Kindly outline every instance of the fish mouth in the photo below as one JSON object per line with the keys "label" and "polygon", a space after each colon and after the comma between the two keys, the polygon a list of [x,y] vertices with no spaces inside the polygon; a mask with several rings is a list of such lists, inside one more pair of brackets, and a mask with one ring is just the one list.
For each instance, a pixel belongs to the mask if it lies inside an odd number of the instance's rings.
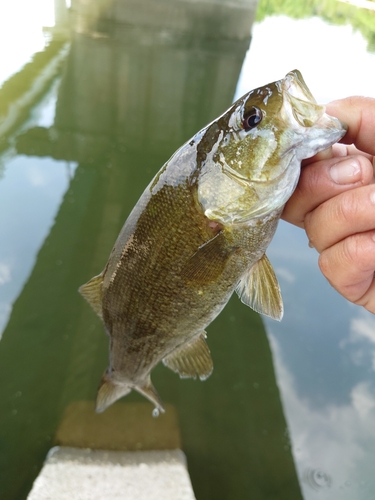
{"label": "fish mouth", "polygon": [[308,88],[301,74],[298,70],[290,71],[281,82],[281,87],[285,98],[288,102],[291,108],[293,116],[300,126],[305,127],[313,127],[321,118],[325,112],[325,107],[318,104]]}
{"label": "fish mouth", "polygon": [[287,74],[281,82],[281,86],[283,91],[288,93],[304,101],[307,101],[311,103],[318,104],[306,84],[299,70],[295,69],[287,73]]}
{"label": "fish mouth", "polygon": [[[348,128],[346,124],[334,117],[330,116],[325,113],[325,106],[317,103],[306,84],[301,74],[298,70],[293,70],[286,75],[284,79],[280,81],[284,100],[284,119],[286,119],[286,124],[293,128],[297,129],[303,127],[300,131],[305,130],[304,134],[309,135],[309,131],[313,128],[320,129],[325,136],[327,142],[332,144],[342,138],[345,134]],[[305,140],[301,139],[300,143],[293,144],[293,148],[302,144]],[[293,126],[290,120],[291,115],[297,123]],[[290,150],[286,150],[284,154],[288,154]]]}

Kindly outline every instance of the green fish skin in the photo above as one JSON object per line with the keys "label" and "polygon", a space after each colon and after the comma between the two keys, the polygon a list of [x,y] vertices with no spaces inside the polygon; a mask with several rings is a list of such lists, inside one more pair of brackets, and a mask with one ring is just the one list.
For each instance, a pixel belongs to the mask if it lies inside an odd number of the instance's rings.
{"label": "green fish skin", "polygon": [[278,320],[282,319],[283,307],[279,286],[274,272],[265,252],[274,234],[284,205],[292,194],[298,181],[301,161],[330,146],[344,136],[347,128],[336,119],[325,114],[324,107],[317,104],[298,70],[289,73],[282,79],[249,92],[237,101],[223,114],[199,132],[179,149],[161,169],[145,190],[123,226],[103,272],[81,287],[80,291],[102,319],[110,341],[110,362],[99,387],[96,408],[99,413],[135,388],[155,405],[157,411],[164,411],[163,405],[150,379],[150,372],[160,361],[181,376],[205,379],[212,373],[213,365],[206,339],[205,329],[222,310],[235,290],[243,302],[255,310]]}

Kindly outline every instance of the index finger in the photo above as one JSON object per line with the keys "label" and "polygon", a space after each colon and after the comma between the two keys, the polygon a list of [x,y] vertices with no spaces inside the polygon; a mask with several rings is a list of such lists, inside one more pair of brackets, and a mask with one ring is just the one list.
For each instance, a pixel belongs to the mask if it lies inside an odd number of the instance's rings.
{"label": "index finger", "polygon": [[375,156],[375,98],[355,96],[331,102],[327,104],[326,109],[327,113],[338,118],[343,122],[348,125],[348,130],[344,138],[340,141],[346,144],[350,144],[354,143],[358,149]]}
{"label": "index finger", "polygon": [[339,158],[349,156],[361,155],[365,157],[372,162],[373,160],[373,155],[360,150],[353,144],[347,145],[339,143],[335,143],[334,145],[326,149],[319,151],[317,154],[310,158],[304,159],[301,164],[303,168],[304,167],[313,163],[324,160],[328,160],[335,157]]}

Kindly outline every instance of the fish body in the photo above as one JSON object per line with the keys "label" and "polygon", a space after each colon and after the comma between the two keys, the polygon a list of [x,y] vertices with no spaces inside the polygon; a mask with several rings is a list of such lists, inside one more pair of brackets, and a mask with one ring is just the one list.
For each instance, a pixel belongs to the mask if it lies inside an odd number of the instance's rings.
{"label": "fish body", "polygon": [[160,411],[164,411],[162,403],[150,379],[150,372],[161,361],[182,377],[207,378],[214,368],[206,340],[205,329],[224,307],[235,290],[243,302],[257,311],[280,320],[283,313],[282,299],[276,277],[265,253],[275,231],[284,205],[293,192],[298,181],[301,161],[330,146],[345,134],[346,129],[338,120],[325,114],[324,107],[317,105],[297,69],[281,80],[251,91],[233,104],[225,113],[208,125],[181,147],[161,169],[145,190],[123,226],[103,272],[81,287],[80,291],[101,317],[110,340],[110,362],[98,390],[97,411],[102,411],[111,404],[134,389],[146,396]]}

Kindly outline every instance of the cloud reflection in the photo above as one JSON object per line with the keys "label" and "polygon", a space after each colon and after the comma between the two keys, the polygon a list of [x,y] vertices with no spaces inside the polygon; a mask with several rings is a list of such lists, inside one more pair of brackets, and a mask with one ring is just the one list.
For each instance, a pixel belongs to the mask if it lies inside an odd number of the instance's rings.
{"label": "cloud reflection", "polygon": [[358,366],[363,365],[369,365],[371,370],[375,372],[375,320],[374,316],[364,310],[359,310],[358,315],[350,319],[350,331],[349,336],[340,342],[340,348],[344,349],[348,346],[352,346],[350,354],[352,363]]}
{"label": "cloud reflection", "polygon": [[330,500],[368,500],[372,499],[375,488],[375,480],[373,472],[373,466],[375,459],[375,381],[365,380],[354,385],[350,390],[347,404],[327,404],[323,407],[317,407],[310,398],[297,394],[295,379],[284,360],[281,347],[275,335],[269,334],[275,363],[278,382],[289,427],[294,457],[305,500],[314,499],[319,489],[319,499]]}
{"label": "cloud reflection", "polygon": [[0,286],[5,284],[9,282],[11,279],[11,271],[10,266],[4,263],[0,262]]}
{"label": "cloud reflection", "polygon": [[366,339],[375,345],[375,318],[366,314],[366,313],[361,311],[360,316],[351,320],[351,333],[350,338],[352,342],[360,341]]}
{"label": "cloud reflection", "polygon": [[296,278],[296,277],[288,268],[279,266],[275,268],[276,275],[281,278],[285,280],[286,282],[291,283],[295,282]]}

